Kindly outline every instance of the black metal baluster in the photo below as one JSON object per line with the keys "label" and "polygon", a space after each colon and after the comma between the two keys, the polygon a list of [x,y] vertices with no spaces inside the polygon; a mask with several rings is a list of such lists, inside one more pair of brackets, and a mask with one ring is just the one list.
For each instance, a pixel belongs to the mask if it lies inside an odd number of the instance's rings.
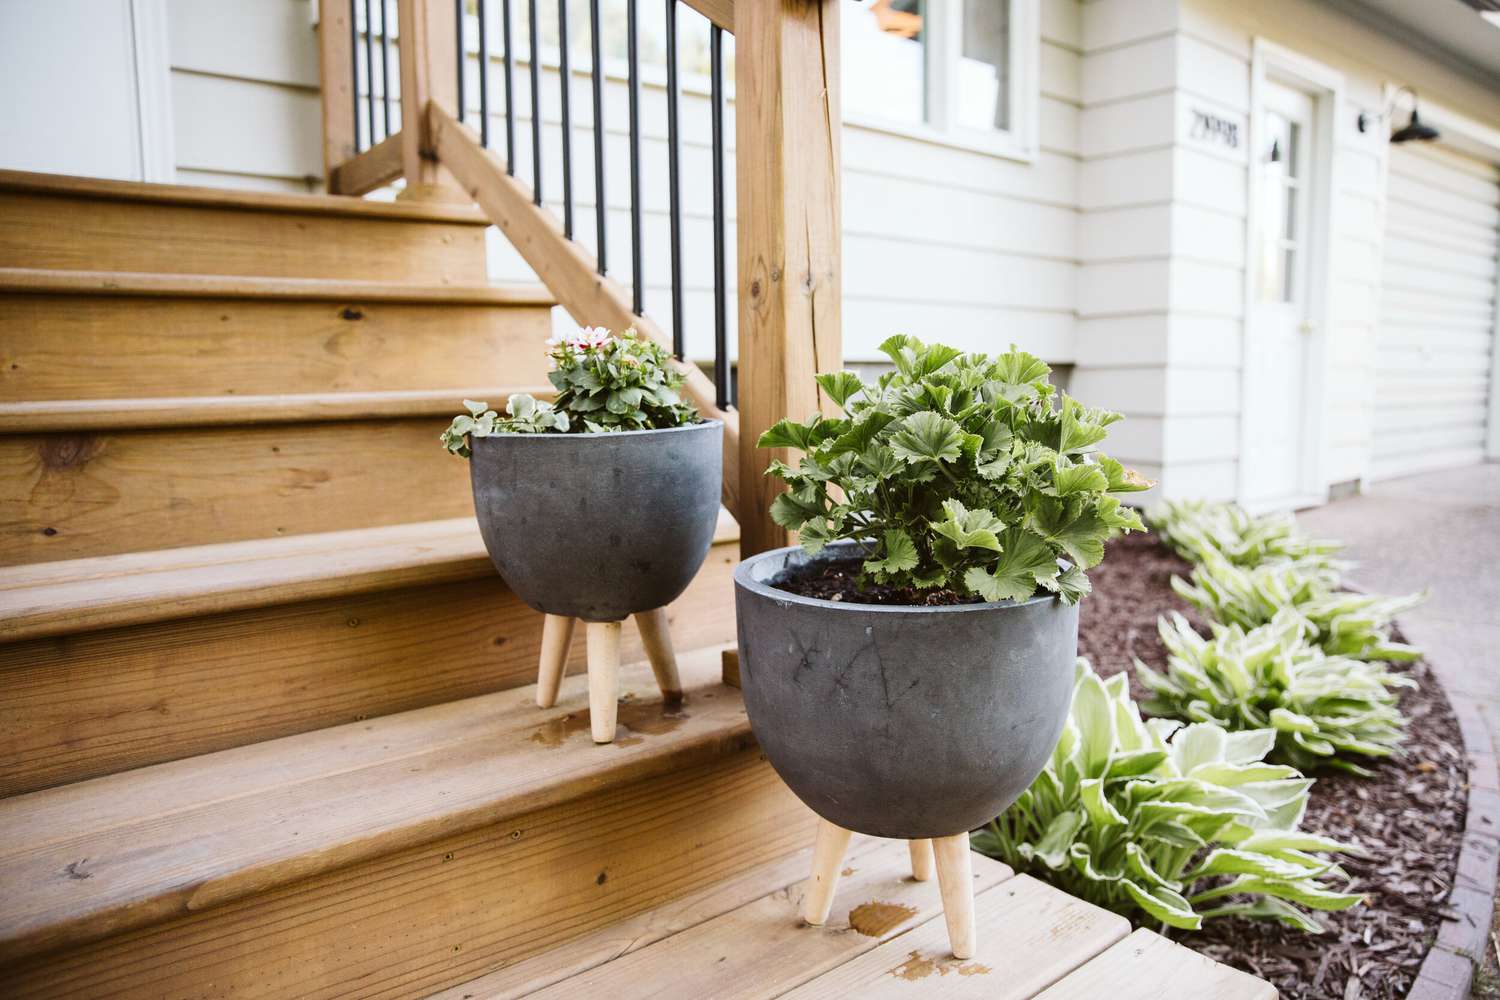
{"label": "black metal baluster", "polygon": [[506,170],[508,175],[514,175],[515,149],[514,123],[512,13],[510,0],[502,0],[504,58],[503,62],[505,91]]}
{"label": "black metal baluster", "polygon": [[388,25],[388,10],[386,6],[387,0],[379,0],[381,13],[381,57],[383,114],[384,136],[389,137],[392,131],[391,124],[390,77]]}
{"label": "black metal baluster", "polygon": [[628,112],[630,184],[631,188],[631,241],[633,296],[633,312],[637,315],[644,315],[644,284],[642,272],[642,226],[640,184],[639,65],[637,29],[637,0],[627,0]]}
{"label": "black metal baluster", "polygon": [[465,0],[455,0],[457,88],[457,117],[460,124],[465,121],[466,113],[465,78],[466,62],[465,39]]}
{"label": "black metal baluster", "polygon": [[537,8],[536,0],[528,0],[529,24],[529,54],[528,59],[530,79],[531,119],[533,150],[533,202],[539,206],[543,203],[543,190],[541,134],[540,75],[540,62]]}
{"label": "black metal baluster", "polygon": [[477,0],[476,10],[479,26],[478,48],[477,52],[480,70],[479,83],[480,125],[481,145],[487,149],[490,142],[489,86],[488,81],[489,66],[487,18],[486,13],[486,0]]}
{"label": "black metal baluster", "polygon": [[369,145],[373,147],[376,141],[376,117],[374,75],[374,32],[371,0],[364,0],[366,66]]}
{"label": "black metal baluster", "polygon": [[354,133],[354,148],[356,153],[363,151],[360,142],[360,107],[359,88],[357,0],[350,0],[349,9],[351,71],[351,91]]}
{"label": "black metal baluster", "polygon": [[558,0],[558,14],[560,57],[562,149],[563,181],[564,232],[567,238],[571,239],[573,235],[573,211],[571,165],[570,66],[567,9],[567,0]]}
{"label": "black metal baluster", "polygon": [[716,406],[722,410],[731,404],[731,385],[727,322],[725,185],[724,170],[724,106],[722,29],[715,24],[710,30],[711,80],[711,135],[713,226],[713,273],[715,357],[714,373]]}
{"label": "black metal baluster", "polygon": [[604,132],[602,91],[604,74],[602,63],[602,46],[600,34],[600,0],[590,0],[591,33],[593,125],[594,129],[596,228],[598,272],[602,275],[606,273],[606,200],[604,170]]}
{"label": "black metal baluster", "polygon": [[683,309],[681,247],[680,162],[678,107],[679,103],[676,0],[665,0],[665,20],[667,87],[669,214],[670,231],[669,238],[671,278],[671,299],[673,354],[681,360],[685,352],[685,335],[683,327]]}

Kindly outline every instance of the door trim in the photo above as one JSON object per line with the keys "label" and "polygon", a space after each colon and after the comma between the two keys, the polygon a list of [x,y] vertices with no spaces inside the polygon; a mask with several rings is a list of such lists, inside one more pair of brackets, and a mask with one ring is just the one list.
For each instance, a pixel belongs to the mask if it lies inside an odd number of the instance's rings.
{"label": "door trim", "polygon": [[175,183],[175,137],[170,85],[170,49],[166,0],[129,0],[132,31],[132,53],[137,110],[141,176],[145,182]]}
{"label": "door trim", "polygon": [[1325,502],[1328,488],[1327,391],[1328,344],[1333,314],[1330,262],[1337,207],[1333,187],[1339,156],[1335,130],[1344,108],[1344,75],[1324,64],[1259,36],[1252,43],[1249,115],[1247,125],[1247,187],[1241,373],[1240,435],[1236,499],[1243,505],[1267,506],[1266,500],[1253,501],[1246,471],[1252,433],[1252,396],[1250,355],[1258,308],[1259,271],[1256,222],[1261,186],[1255,160],[1262,138],[1261,116],[1268,79],[1306,92],[1314,101],[1313,174],[1308,180],[1311,206],[1307,239],[1307,316],[1314,329],[1308,336],[1302,386],[1304,447],[1297,487],[1284,501],[1290,506]]}

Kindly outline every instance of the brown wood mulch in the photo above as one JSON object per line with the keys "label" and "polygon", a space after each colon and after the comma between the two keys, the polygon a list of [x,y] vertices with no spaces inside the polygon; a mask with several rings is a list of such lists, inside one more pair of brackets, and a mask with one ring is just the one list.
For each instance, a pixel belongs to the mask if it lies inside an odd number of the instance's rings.
{"label": "brown wood mulch", "polygon": [[[1419,662],[1407,668],[1420,686],[1403,694],[1401,708],[1411,721],[1405,756],[1374,766],[1375,777],[1361,778],[1334,772],[1317,773],[1303,827],[1364,847],[1368,855],[1345,860],[1353,890],[1367,893],[1367,903],[1349,911],[1320,915],[1327,931],[1311,936],[1275,924],[1238,919],[1211,920],[1197,933],[1172,932],[1174,939],[1217,960],[1268,979],[1290,1000],[1383,1000],[1405,997],[1447,911],[1444,902],[1454,882],[1467,801],[1467,772],[1459,726],[1448,701],[1427,664]],[[1104,563],[1090,572],[1095,593],[1082,604],[1080,650],[1104,677],[1131,668],[1133,655],[1160,669],[1166,654],[1156,633],[1156,615],[1174,607],[1201,628],[1204,622],[1169,587],[1172,573],[1187,575],[1191,567],[1151,536],[1131,535],[1111,543]],[[1144,696],[1132,677],[1135,696]]]}

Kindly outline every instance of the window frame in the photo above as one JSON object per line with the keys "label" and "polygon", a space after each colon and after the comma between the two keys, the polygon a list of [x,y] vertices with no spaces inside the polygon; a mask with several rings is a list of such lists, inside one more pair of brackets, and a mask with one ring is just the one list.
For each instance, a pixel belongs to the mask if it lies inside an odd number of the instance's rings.
{"label": "window frame", "polygon": [[919,125],[864,112],[844,112],[843,124],[932,143],[1032,163],[1039,155],[1040,53],[1039,0],[1000,0],[1009,4],[1008,129],[978,129],[952,124],[953,106],[949,96],[954,88],[962,52],[962,0],[924,0],[924,54],[937,51],[942,59],[924,58],[924,113],[929,120]]}

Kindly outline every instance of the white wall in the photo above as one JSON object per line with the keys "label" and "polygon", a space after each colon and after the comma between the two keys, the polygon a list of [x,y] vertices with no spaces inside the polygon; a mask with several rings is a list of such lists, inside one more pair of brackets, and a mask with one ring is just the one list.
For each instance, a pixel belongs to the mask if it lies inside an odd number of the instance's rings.
{"label": "white wall", "polygon": [[[1077,0],[1041,0],[1040,156],[1032,164],[852,125],[844,129],[844,216],[845,354],[851,362],[876,358],[875,345],[895,331],[967,346],[999,351],[1014,341],[1056,363],[1072,362],[1076,278],[1079,81],[1079,21]],[[184,182],[286,190],[315,190],[322,170],[316,36],[307,0],[170,0],[172,90],[176,121],[178,177]],[[683,142],[685,316],[691,354],[711,357],[712,326],[708,81],[684,75]],[[644,246],[647,312],[669,328],[665,102],[660,77],[646,77],[642,101]],[[605,107],[610,274],[630,281],[626,87],[620,75],[610,78]],[[587,76],[576,73],[572,93],[576,235],[592,249],[594,225],[591,107]],[[544,44],[543,103],[544,193],[550,206],[561,212],[560,84]],[[529,79],[525,62],[517,65],[517,173],[529,181],[531,172]],[[531,280],[523,263],[497,237],[492,268],[497,280]],[[492,76],[492,145],[504,149],[499,61]],[[467,105],[477,118],[477,64],[471,60]],[[732,158],[726,183],[732,216],[734,181]],[[731,284],[734,242],[732,224],[728,238]],[[733,105],[725,127],[733,144]]]}
{"label": "white wall", "polygon": [[[1360,108],[1379,113],[1386,83],[1413,83],[1422,95],[1482,121],[1500,121],[1500,94],[1312,0],[1088,0],[1083,5],[1082,136],[1078,366],[1072,386],[1084,398],[1128,413],[1118,452],[1159,477],[1167,494],[1230,497],[1237,493],[1248,173],[1251,58],[1255,39],[1260,37],[1319,61],[1343,75],[1345,104],[1336,120],[1327,365],[1323,375],[1327,436],[1322,474],[1325,485],[1360,477],[1368,469],[1387,129],[1380,125],[1363,135],[1354,126]],[[1238,124],[1239,148],[1193,137],[1190,124],[1196,108]]]}

